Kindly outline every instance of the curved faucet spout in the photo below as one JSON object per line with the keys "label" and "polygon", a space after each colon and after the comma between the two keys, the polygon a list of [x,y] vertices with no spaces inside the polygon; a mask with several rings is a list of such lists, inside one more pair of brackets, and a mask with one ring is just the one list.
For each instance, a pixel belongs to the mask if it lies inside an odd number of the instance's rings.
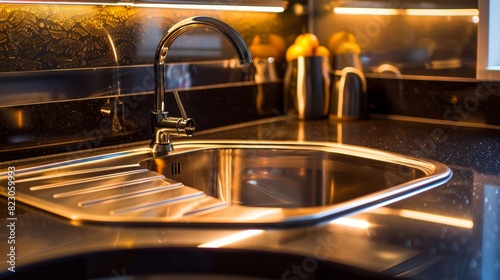
{"label": "curved faucet spout", "polygon": [[[165,155],[172,149],[169,135],[174,135],[191,136],[195,128],[195,122],[183,115],[182,118],[170,117],[165,110],[166,66],[165,65],[168,51],[173,42],[186,31],[199,27],[207,28],[217,32],[227,39],[231,44],[236,52],[241,64],[248,64],[252,63],[252,58],[249,50],[239,33],[227,24],[214,18],[202,16],[196,16],[181,21],[170,28],[161,40],[156,50],[154,61],[154,79],[155,83],[154,96],[154,106],[152,114],[152,141],[153,155],[158,156]],[[179,107],[182,107],[180,100],[177,96],[176,99]]]}
{"label": "curved faucet spout", "polygon": [[168,51],[171,45],[180,35],[189,30],[199,27],[204,27],[215,31],[224,36],[231,44],[236,52],[241,64],[249,64],[253,61],[251,55],[244,41],[237,31],[230,26],[223,22],[214,18],[202,16],[197,16],[182,20],[171,27],[160,41],[156,51],[154,63],[155,63],[155,103],[154,112],[165,111],[164,102],[164,96],[166,83],[165,79],[165,63]]}

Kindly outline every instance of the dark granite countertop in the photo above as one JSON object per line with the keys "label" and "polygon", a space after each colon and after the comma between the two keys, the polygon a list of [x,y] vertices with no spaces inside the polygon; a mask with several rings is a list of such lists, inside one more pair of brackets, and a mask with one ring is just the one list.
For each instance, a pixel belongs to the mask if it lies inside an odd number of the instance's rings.
{"label": "dark granite countertop", "polygon": [[[385,275],[414,279],[500,279],[500,130],[468,127],[460,124],[449,125],[380,119],[340,122],[325,120],[297,121],[277,117],[247,126],[208,131],[195,135],[195,139],[284,140],[313,141],[327,141],[362,146],[436,160],[449,166],[453,172],[453,177],[443,185],[392,204],[347,217],[348,226],[333,222],[305,228],[264,230],[245,240],[214,250],[246,250],[271,253],[289,254],[298,257],[275,267],[276,272],[267,278],[290,279],[324,279],[320,271],[324,262],[339,264]],[[239,233],[242,229],[232,229],[189,227],[136,227],[78,224],[20,205],[16,227],[16,268],[22,270],[24,264],[81,253],[140,248],[194,248],[216,238]],[[116,263],[106,269],[110,280],[117,272],[133,274],[133,268]],[[4,253],[0,266],[5,276],[15,275],[7,270],[9,266]],[[9,234],[2,231],[1,252],[8,252],[9,248],[5,241]],[[2,228],[9,224],[2,208]]]}

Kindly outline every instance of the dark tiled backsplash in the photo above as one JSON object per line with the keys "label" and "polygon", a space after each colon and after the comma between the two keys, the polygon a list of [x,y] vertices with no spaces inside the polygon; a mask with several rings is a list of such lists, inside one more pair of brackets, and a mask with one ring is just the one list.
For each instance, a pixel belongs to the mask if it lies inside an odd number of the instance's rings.
{"label": "dark tiled backsplash", "polygon": [[451,81],[434,81],[385,78],[369,78],[367,82],[370,88],[369,101],[371,113],[410,117],[425,118],[448,122],[454,129],[467,125],[491,125],[500,127],[500,82]]}
{"label": "dark tiled backsplash", "polygon": [[[0,107],[0,117],[2,121],[0,125],[0,162],[58,153],[77,152],[99,148],[111,145],[124,144],[151,139],[151,112],[153,105],[153,94],[150,92],[145,94],[132,94],[121,96],[118,114],[121,129],[114,132],[112,118],[101,113],[103,107],[108,101],[113,101],[114,97],[87,98],[82,99],[4,107]],[[257,85],[250,84],[231,87],[231,91],[226,88],[203,88],[179,92],[186,111],[197,123],[197,131],[259,119],[278,116],[282,115],[283,99],[281,93],[281,83],[269,83]],[[177,108],[172,94],[167,94],[166,109],[174,116],[181,116]]]}
{"label": "dark tiled backsplash", "polygon": [[[212,16],[221,19],[235,28],[249,45],[255,35],[261,32],[276,32],[285,36],[294,34],[289,30],[297,30],[295,34],[301,31],[295,20],[287,20],[288,16],[266,13],[238,12],[240,13],[187,10],[170,10],[157,8],[132,8],[120,6],[54,5],[18,5],[0,4],[0,72],[53,70],[147,64],[152,64],[155,50],[161,38],[172,25],[185,18],[200,15]],[[217,59],[233,57],[233,53],[215,33],[197,30],[186,34],[173,45],[172,49],[189,50],[189,59]],[[168,57],[170,61],[178,61],[187,58],[182,55]],[[199,40],[199,36],[203,36],[202,45]]]}
{"label": "dark tiled backsplash", "polygon": [[[185,18],[201,14],[218,18],[233,26],[242,36],[247,44],[251,44],[255,35],[270,32],[281,36],[288,46],[293,43],[296,36],[305,30],[307,20],[305,16],[296,16],[291,9],[279,14],[224,12],[95,6],[61,5],[22,5],[0,4],[0,118],[0,153],[5,155],[0,161],[10,160],[48,154],[98,148],[104,146],[150,139],[150,113],[152,106],[152,67],[154,52],[160,39],[171,25]],[[406,80],[372,78],[368,80],[371,113],[424,117],[443,120],[445,116],[462,121],[500,125],[497,115],[500,102],[496,84],[478,83],[469,77],[467,82]],[[186,89],[181,95],[185,106],[196,119],[201,130],[218,126],[280,115],[283,109],[282,83],[276,82],[261,85],[253,83],[231,85],[226,82],[248,81],[248,72],[213,72],[217,77],[228,76],[206,89],[201,80],[196,80],[196,88]],[[214,33],[196,29],[185,34],[183,39],[173,45],[168,62],[196,61],[227,61],[235,56],[232,48]],[[363,17],[346,18],[327,14],[314,19],[322,45],[334,32],[363,24]],[[120,88],[126,115],[122,123],[124,127],[121,132],[110,132],[109,116],[102,114],[101,109],[116,93],[117,76],[121,79]],[[467,63],[464,69],[454,69],[456,77],[468,77],[472,71]],[[383,42],[379,40],[370,45],[365,54],[374,53]],[[479,87],[487,88],[488,99],[474,95]],[[280,77],[286,64],[278,60],[275,66]],[[475,110],[458,116],[460,106]],[[469,23],[454,22],[455,28],[462,25],[471,27]],[[389,41],[388,47],[402,46]],[[471,53],[466,51],[467,59],[471,58]],[[442,71],[433,74],[447,75]],[[474,108],[476,99],[480,103]]]}
{"label": "dark tiled backsplash", "polygon": [[[280,13],[233,12],[150,8],[134,8],[122,6],[26,4],[0,4],[0,106],[6,106],[96,97],[106,95],[113,95],[119,81],[122,93],[142,93],[152,90],[152,68],[155,52],[159,42],[170,27],[177,22],[188,17],[200,15],[212,16],[226,22],[237,30],[243,37],[247,45],[251,45],[256,35],[274,33],[286,41],[291,41],[301,32],[304,20],[290,12]],[[236,56],[231,44],[217,33],[203,28],[198,28],[186,32],[173,43],[169,50],[167,63],[191,63],[211,61],[228,61]],[[222,84],[253,80],[245,76],[244,69],[240,71],[231,65],[224,65],[218,69],[202,66],[196,67],[197,75],[191,75],[191,86]],[[203,69],[209,69],[208,76],[201,73]],[[277,66],[278,71],[284,67],[281,61]]]}
{"label": "dark tiled backsplash", "polygon": [[[161,38],[174,23],[186,18],[199,15],[210,16],[223,20],[237,30],[249,46],[257,34],[273,32],[289,42],[299,34],[305,21],[289,12],[278,14],[271,13],[203,11],[195,10],[174,10],[155,8],[134,8],[119,6],[0,4],[0,134],[0,151],[3,161],[63,152],[70,152],[98,148],[104,146],[151,139],[150,124],[154,84],[153,63],[154,53]],[[189,85],[181,90],[181,98],[188,114],[196,120],[199,130],[278,115],[282,112],[281,83],[276,81],[257,85],[252,79],[255,69],[233,67],[235,54],[229,43],[215,32],[199,28],[187,32],[177,39],[171,47],[167,60],[169,66],[191,74]],[[119,120],[123,128],[113,132],[110,116],[102,113],[108,103],[114,102],[119,92]],[[168,110],[176,111],[174,101],[169,99]],[[174,79],[168,79],[167,87],[175,89],[178,85],[170,84]],[[282,71],[283,65],[277,64],[277,72]],[[189,63],[198,63],[194,70]]]}

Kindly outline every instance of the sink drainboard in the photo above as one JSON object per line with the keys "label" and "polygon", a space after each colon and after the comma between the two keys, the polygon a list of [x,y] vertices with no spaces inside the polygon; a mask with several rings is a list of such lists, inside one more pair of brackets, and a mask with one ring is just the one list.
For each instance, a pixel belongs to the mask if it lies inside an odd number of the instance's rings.
{"label": "sink drainboard", "polygon": [[[337,217],[395,201],[444,183],[450,178],[451,172],[446,166],[433,161],[411,158],[391,153],[359,147],[319,142],[298,143],[292,142],[264,142],[242,143],[227,141],[205,141],[201,142],[179,142],[174,153],[165,157],[151,158],[149,149],[145,147],[46,164],[16,167],[16,200],[75,221],[134,223],[213,224],[274,226],[307,224]],[[0,173],[1,193],[7,197],[7,173]]]}

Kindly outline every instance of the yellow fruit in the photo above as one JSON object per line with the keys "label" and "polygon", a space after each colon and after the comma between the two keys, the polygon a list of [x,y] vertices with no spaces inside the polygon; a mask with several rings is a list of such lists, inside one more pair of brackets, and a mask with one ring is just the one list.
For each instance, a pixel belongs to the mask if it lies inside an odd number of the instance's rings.
{"label": "yellow fruit", "polygon": [[354,35],[351,33],[345,31],[341,31],[333,34],[328,40],[327,46],[330,51],[331,52],[337,54],[337,48],[344,43],[356,43],[356,39]]}
{"label": "yellow fruit", "polygon": [[329,57],[330,56],[330,52],[327,48],[323,46],[320,46],[316,48],[315,51],[314,55],[317,56]]}
{"label": "yellow fruit", "polygon": [[286,59],[287,61],[291,61],[298,58],[300,56],[312,56],[313,54],[313,49],[309,47],[305,47],[302,45],[292,44],[288,49],[286,53]]}
{"label": "yellow fruit", "polygon": [[313,49],[318,47],[319,45],[319,41],[315,34],[309,33],[302,33],[304,34],[300,34],[295,40],[294,44],[298,45],[307,46]]}
{"label": "yellow fruit", "polygon": [[344,43],[339,45],[335,50],[335,54],[341,54],[350,53],[359,54],[361,53],[361,49],[357,43],[350,42],[346,42]]}

